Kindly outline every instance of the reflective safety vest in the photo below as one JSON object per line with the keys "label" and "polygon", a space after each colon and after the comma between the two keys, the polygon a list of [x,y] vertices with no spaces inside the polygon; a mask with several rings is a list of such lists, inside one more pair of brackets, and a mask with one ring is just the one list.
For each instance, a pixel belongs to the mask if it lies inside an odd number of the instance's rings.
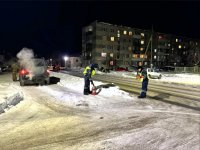
{"label": "reflective safety vest", "polygon": [[91,73],[91,68],[88,66],[87,66],[84,71],[83,74],[85,75],[89,75],[90,77],[95,75],[96,74],[96,70],[92,70],[92,71]]}

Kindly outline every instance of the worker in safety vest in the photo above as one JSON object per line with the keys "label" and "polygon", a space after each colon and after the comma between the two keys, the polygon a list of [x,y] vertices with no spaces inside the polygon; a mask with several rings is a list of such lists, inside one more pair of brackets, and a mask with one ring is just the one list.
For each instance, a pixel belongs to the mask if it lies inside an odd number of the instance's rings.
{"label": "worker in safety vest", "polygon": [[141,94],[137,97],[140,98],[146,98],[146,96],[148,84],[149,78],[148,80],[147,72],[141,65],[140,67],[139,65],[137,74],[136,78],[141,82],[142,82],[142,89]]}
{"label": "worker in safety vest", "polygon": [[91,78],[93,76],[97,73],[96,72],[95,68],[98,68],[98,64],[91,64],[91,65],[86,67],[83,73],[84,75],[84,83],[85,81],[84,88],[84,95],[87,95],[92,93],[90,90],[90,81],[91,83],[94,87],[94,84]]}

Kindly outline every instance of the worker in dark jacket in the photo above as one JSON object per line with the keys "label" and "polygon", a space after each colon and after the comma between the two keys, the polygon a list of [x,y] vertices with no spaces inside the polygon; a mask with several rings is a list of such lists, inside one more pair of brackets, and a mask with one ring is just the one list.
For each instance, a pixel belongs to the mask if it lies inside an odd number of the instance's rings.
{"label": "worker in dark jacket", "polygon": [[148,80],[147,71],[141,66],[139,66],[138,69],[137,75],[137,79],[141,81],[139,82],[142,82],[142,89],[141,94],[137,97],[140,98],[146,98],[146,96],[148,84],[149,78]]}
{"label": "worker in dark jacket", "polygon": [[12,65],[11,68],[12,66],[12,77],[13,81],[17,81],[17,75],[19,71],[19,66],[16,60]]}
{"label": "worker in dark jacket", "polygon": [[92,93],[90,90],[90,81],[91,83],[94,87],[94,84],[91,78],[93,76],[97,73],[96,72],[95,68],[98,68],[98,64],[91,64],[91,65],[86,67],[83,73],[84,75],[84,83],[85,81],[84,88],[84,95],[87,95]]}

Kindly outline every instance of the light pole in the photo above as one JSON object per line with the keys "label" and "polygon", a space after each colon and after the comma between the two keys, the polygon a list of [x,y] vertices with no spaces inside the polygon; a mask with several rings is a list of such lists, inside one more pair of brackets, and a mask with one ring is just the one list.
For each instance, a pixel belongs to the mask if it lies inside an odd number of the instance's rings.
{"label": "light pole", "polygon": [[67,57],[69,56],[64,56],[65,66],[66,69],[67,65],[66,63],[69,58]]}
{"label": "light pole", "polygon": [[50,62],[52,68],[52,59],[50,59]]}

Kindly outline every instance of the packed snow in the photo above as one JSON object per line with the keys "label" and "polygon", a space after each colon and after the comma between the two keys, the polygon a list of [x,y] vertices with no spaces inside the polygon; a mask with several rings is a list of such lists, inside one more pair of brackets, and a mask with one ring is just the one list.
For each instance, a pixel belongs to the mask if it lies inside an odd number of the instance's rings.
{"label": "packed snow", "polygon": [[[142,100],[137,98],[137,95],[132,95],[121,90],[116,85],[94,81],[94,85],[103,87],[98,95],[83,95],[84,79],[66,74],[61,73],[51,72],[51,77],[56,77],[60,79],[60,82],[46,86],[31,86],[19,87],[19,82],[0,82],[0,103],[4,99],[16,95],[20,95],[23,101],[18,104],[19,107],[12,109],[5,113],[0,115],[1,119],[0,126],[1,124],[0,147],[9,147],[9,143],[12,139],[11,147],[17,149],[24,144],[25,148],[29,148],[26,142],[36,147],[30,147],[30,149],[55,149],[94,150],[102,149],[115,150],[123,149],[128,150],[136,149],[140,150],[175,150],[189,150],[187,149],[199,150],[199,138],[200,140],[199,130],[200,116],[198,111],[188,109],[178,106],[148,99]],[[49,107],[42,105],[46,100],[49,105],[51,100],[55,103],[65,106],[63,111],[60,107],[56,108],[62,112],[69,107],[80,111],[79,115],[70,116],[67,112],[59,114],[59,111],[54,111]],[[82,113],[86,113],[85,118],[80,118]],[[37,145],[42,139],[43,145]],[[119,73],[112,73],[111,71],[110,75],[115,74],[119,75]],[[72,140],[74,144],[68,145]],[[80,142],[75,142],[77,137]],[[49,142],[48,137],[53,141]],[[3,80],[8,77],[3,76]],[[11,131],[6,131],[7,127]],[[121,73],[124,76],[129,75]],[[20,110],[19,115],[17,110]],[[29,129],[34,129],[33,132]],[[21,145],[17,143],[23,143]]]}

